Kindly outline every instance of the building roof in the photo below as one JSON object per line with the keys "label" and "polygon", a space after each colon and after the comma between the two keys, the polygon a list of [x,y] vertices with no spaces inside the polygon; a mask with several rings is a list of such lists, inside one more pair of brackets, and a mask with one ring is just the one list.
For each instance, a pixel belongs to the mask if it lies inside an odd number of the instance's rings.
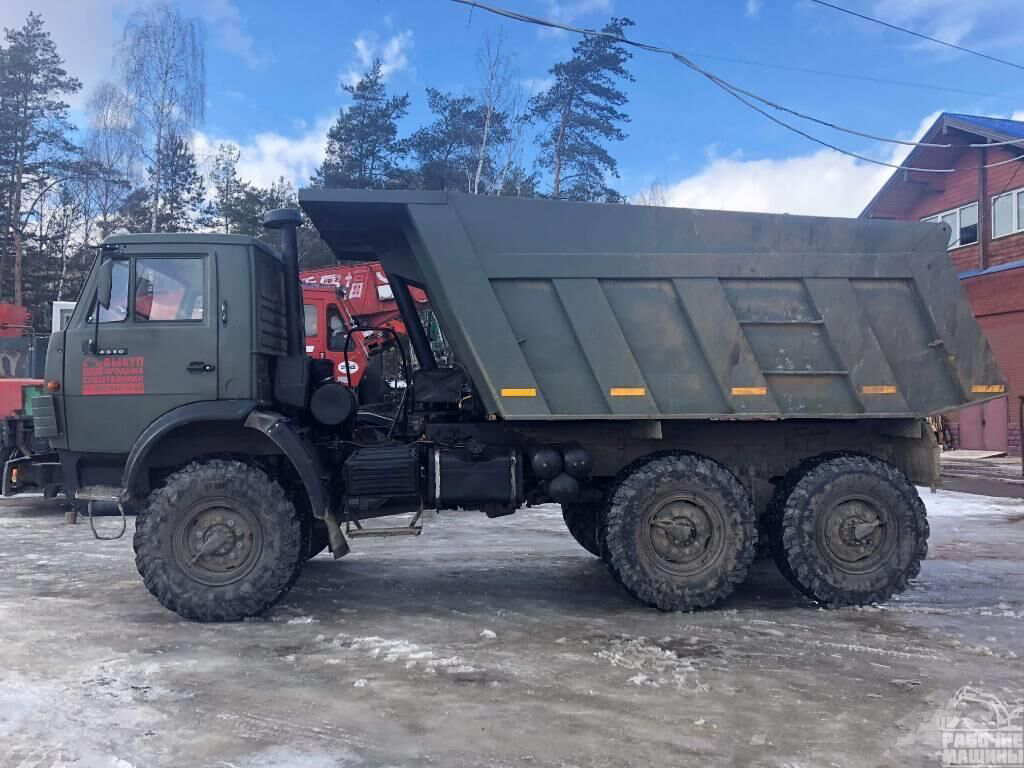
{"label": "building roof", "polygon": [[1001,140],[1010,140],[1017,138],[1024,139],[1024,122],[1015,120],[970,115],[958,113],[944,113],[943,116],[949,121],[956,121],[976,127],[982,132],[986,132]]}
{"label": "building roof", "polygon": [[[1024,121],[1006,119],[947,112],[942,112],[921,138],[921,142],[942,143],[941,138],[951,131],[962,132],[973,139],[970,143],[1020,141],[1019,145],[1006,148],[1024,153]],[[876,206],[889,191],[901,180],[907,180],[909,173],[908,168],[937,168],[948,167],[949,157],[947,151],[940,148],[918,146],[911,150],[899,169],[893,173],[860,214],[860,218],[871,218]]]}

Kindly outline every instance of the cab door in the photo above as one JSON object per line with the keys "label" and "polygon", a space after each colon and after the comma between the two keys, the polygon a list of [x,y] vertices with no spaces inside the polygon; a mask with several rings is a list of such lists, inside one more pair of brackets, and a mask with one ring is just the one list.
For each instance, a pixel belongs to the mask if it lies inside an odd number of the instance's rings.
{"label": "cab door", "polygon": [[198,245],[159,246],[154,244],[114,253],[109,308],[99,307],[97,317],[95,275],[67,330],[65,378],[66,422],[70,448],[97,452],[126,453],[146,427],[162,414],[188,403],[217,399],[218,387],[216,266],[213,251]]}

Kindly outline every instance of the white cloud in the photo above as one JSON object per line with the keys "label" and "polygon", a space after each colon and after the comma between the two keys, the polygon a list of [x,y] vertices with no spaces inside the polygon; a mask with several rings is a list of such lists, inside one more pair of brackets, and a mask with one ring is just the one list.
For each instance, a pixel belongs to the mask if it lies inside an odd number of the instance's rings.
{"label": "white cloud", "polygon": [[535,95],[549,89],[554,83],[554,78],[549,76],[534,78],[526,78],[521,80],[521,84],[526,91],[531,95]]}
{"label": "white cloud", "polygon": [[262,68],[269,62],[265,55],[257,53],[254,39],[244,28],[241,12],[232,0],[183,0],[182,11],[187,15],[191,12],[198,16],[211,31],[216,42],[223,49],[240,58],[251,68]]}
{"label": "white cloud", "polygon": [[[45,29],[50,33],[60,55],[64,58],[67,72],[82,81],[83,89],[67,101],[76,109],[83,107],[92,91],[102,81],[115,76],[114,58],[120,42],[125,21],[134,13],[145,8],[149,0],[0,0],[0,27],[14,28],[22,26],[30,11],[42,14]],[[243,30],[241,14],[233,0],[181,0],[179,7],[184,17],[198,17],[210,33],[212,43],[241,58],[253,67],[264,62],[256,53],[253,39]]]}
{"label": "white cloud", "polygon": [[214,137],[198,131],[194,137],[195,152],[201,162],[211,160],[221,142],[232,142],[240,148],[238,171],[242,179],[261,186],[268,186],[282,176],[297,188],[307,186],[310,177],[323,160],[327,141],[326,136],[334,117],[324,117],[299,135],[289,136],[275,132],[262,132],[243,142],[226,137]]}
{"label": "white cloud", "polygon": [[[991,35],[1004,29],[1006,23],[1020,9],[1019,0],[973,0],[969,3],[962,0],[875,0],[871,12],[875,17],[893,24],[903,26],[953,44],[962,44],[972,35],[979,40],[983,38],[978,34],[984,32],[984,43],[991,45]],[[919,40],[915,45],[938,51],[943,50],[935,44]]]}
{"label": "white cloud", "polygon": [[547,0],[548,17],[563,23],[570,23],[582,16],[597,12],[607,12],[611,10],[611,0]]}
{"label": "white cloud", "polygon": [[755,17],[759,15],[762,8],[762,0],[746,0],[745,13],[748,17]]}
{"label": "white cloud", "polygon": [[41,14],[44,22],[44,29],[50,33],[60,55],[64,58],[66,71],[83,81],[83,89],[67,101],[75,108],[83,107],[92,89],[101,81],[110,77],[113,71],[113,58],[120,40],[124,19],[143,6],[144,0],[78,0],[71,2],[64,0],[3,0],[0,4],[0,27],[11,28],[22,27],[29,11]]}
{"label": "white cloud", "polygon": [[382,42],[377,34],[371,31],[364,31],[353,42],[355,50],[356,62],[340,78],[343,84],[353,86],[360,80],[364,72],[370,68],[375,59],[380,59],[382,76],[386,79],[396,72],[406,69],[409,64],[408,53],[414,44],[412,30],[407,29],[396,34]]}
{"label": "white cloud", "polygon": [[856,216],[892,171],[879,166],[863,163],[831,150],[825,149],[806,155],[776,159],[747,160],[717,157],[696,174],[665,187],[663,193],[667,204],[673,206],[761,212],[838,216]]}
{"label": "white cloud", "polygon": [[[597,13],[605,14],[610,13],[612,5],[611,0],[547,0],[545,18],[564,24],[573,24],[586,15]],[[567,33],[563,30],[540,27],[537,34],[543,37],[550,36],[560,36]]]}
{"label": "white cloud", "polygon": [[[706,165],[693,175],[659,186],[666,205],[673,206],[761,212],[832,216],[857,216],[893,172],[892,168],[862,161],[832,150],[823,148],[809,153],[781,158],[745,159],[740,153],[729,157],[711,155]],[[877,159],[896,164],[903,160],[910,148],[903,145],[893,145],[882,149]],[[924,117],[915,130],[896,137],[919,139],[938,116],[937,112]]]}

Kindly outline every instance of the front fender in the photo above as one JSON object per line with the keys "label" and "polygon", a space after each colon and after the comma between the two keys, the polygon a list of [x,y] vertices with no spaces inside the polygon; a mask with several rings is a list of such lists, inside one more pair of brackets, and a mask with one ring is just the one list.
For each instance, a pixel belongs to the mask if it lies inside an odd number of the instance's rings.
{"label": "front fender", "polygon": [[254,409],[245,420],[244,427],[258,430],[271,439],[291,462],[303,483],[309,499],[312,515],[319,519],[324,519],[329,508],[329,496],[324,480],[324,473],[318,456],[310,440],[301,435],[293,422],[282,414]]}
{"label": "front fender", "polygon": [[126,460],[122,475],[122,486],[130,497],[140,493],[139,481],[152,451],[164,436],[173,430],[190,423],[208,421],[226,421],[241,422],[256,406],[256,402],[251,400],[216,400],[188,404],[169,411],[152,422],[135,442]]}

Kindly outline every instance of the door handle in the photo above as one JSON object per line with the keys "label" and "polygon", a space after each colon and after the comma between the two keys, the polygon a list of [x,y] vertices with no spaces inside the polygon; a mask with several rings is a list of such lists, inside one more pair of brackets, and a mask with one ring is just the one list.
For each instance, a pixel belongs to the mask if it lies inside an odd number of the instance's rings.
{"label": "door handle", "polygon": [[215,366],[201,361],[193,361],[188,364],[187,371],[191,373],[196,373],[211,372],[215,370]]}

